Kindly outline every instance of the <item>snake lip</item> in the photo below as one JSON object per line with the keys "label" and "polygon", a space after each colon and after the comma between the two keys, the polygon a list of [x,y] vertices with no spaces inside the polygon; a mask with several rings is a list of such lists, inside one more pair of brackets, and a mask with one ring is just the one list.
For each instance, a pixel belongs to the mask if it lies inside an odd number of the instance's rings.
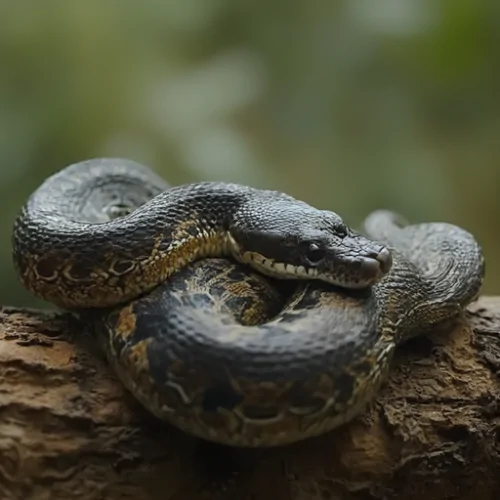
{"label": "snake lip", "polygon": [[[350,289],[358,289],[371,287],[388,273],[392,266],[392,254],[386,247],[361,238],[360,236],[346,240],[341,252],[337,254],[333,253],[315,263],[300,256],[293,262],[262,255],[257,251],[244,250],[230,234],[228,240],[228,247],[232,249],[237,260],[250,265],[262,273],[269,276],[284,279],[305,279],[326,282],[338,287]],[[364,251],[360,251],[360,247],[365,246]]]}
{"label": "snake lip", "polygon": [[388,274],[393,264],[393,260],[391,252],[385,247],[381,246],[374,250],[358,256],[342,256],[334,267],[337,271],[333,274],[331,270],[327,272],[319,273],[319,277],[332,284],[343,288],[354,289],[368,288],[372,286]]}
{"label": "snake lip", "polygon": [[375,258],[378,263],[379,263],[380,269],[383,275],[387,274],[391,270],[393,262],[392,254],[388,248],[383,247],[380,251]]}
{"label": "snake lip", "polygon": [[374,283],[383,277],[384,273],[381,265],[379,261],[375,258],[366,258],[361,261],[360,272],[362,277],[370,284]]}
{"label": "snake lip", "polygon": [[377,281],[387,274],[392,267],[392,253],[386,248],[382,248],[378,253],[364,257],[361,262],[361,274],[369,280]]}

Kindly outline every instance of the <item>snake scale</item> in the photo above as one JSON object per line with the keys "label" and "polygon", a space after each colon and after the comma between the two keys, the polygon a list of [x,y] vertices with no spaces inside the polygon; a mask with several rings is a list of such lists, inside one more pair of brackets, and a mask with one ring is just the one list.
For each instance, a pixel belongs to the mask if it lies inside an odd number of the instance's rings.
{"label": "snake scale", "polygon": [[336,213],[318,209],[283,193],[227,183],[203,182],[171,187],[149,168],[128,160],[103,158],[74,163],[51,176],[31,195],[13,224],[13,262],[24,286],[36,296],[75,313],[92,325],[113,369],[126,388],[154,415],[193,435],[222,444],[253,447],[283,445],[329,431],[357,416],[376,394],[386,378],[396,345],[446,320],[456,318],[479,293],[484,275],[484,262],[480,246],[470,232],[448,223],[407,224],[392,212],[380,210],[368,215],[362,231],[353,231]]}

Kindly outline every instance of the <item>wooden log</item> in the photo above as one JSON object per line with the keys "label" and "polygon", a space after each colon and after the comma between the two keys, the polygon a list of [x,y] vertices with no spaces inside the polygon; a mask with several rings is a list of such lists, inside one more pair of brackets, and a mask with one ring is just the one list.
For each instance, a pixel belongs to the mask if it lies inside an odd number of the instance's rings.
{"label": "wooden log", "polygon": [[195,500],[208,498],[246,500],[402,499],[406,500],[459,499],[500,499],[500,297],[483,297],[470,306],[460,325],[415,339],[398,349],[389,382],[362,416],[334,432],[290,446],[260,450],[233,449],[209,444],[184,434],[150,416],[119,384],[94,342],[77,321],[65,314],[3,307],[0,313],[0,500]]}

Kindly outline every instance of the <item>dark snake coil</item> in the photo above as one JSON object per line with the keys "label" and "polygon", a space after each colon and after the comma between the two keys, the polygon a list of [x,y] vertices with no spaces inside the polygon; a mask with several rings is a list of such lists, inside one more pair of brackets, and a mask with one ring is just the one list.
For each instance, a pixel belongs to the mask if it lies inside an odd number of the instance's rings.
{"label": "dark snake coil", "polygon": [[34,294],[58,306],[74,311],[94,328],[118,377],[139,401],[155,415],[196,436],[220,443],[242,446],[272,446],[293,442],[328,431],[354,418],[376,394],[387,375],[396,345],[443,322],[460,316],[464,307],[478,296],[484,275],[484,260],[479,245],[470,233],[454,225],[442,223],[407,225],[389,211],[376,211],[365,220],[364,235],[349,228],[336,213],[317,209],[285,194],[226,183],[195,183],[171,188],[148,168],[126,160],[98,159],[71,165],[46,180],[29,199],[16,220],[13,233],[14,265],[24,285]]}

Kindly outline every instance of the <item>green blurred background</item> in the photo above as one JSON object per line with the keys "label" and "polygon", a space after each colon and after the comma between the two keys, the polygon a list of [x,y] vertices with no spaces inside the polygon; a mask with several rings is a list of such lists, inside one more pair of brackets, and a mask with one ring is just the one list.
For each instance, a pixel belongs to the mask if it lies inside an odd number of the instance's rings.
{"label": "green blurred background", "polygon": [[321,208],[336,210],[354,227],[372,210],[383,206],[400,212],[412,221],[447,220],[473,231],[483,246],[488,265],[484,293],[500,293],[500,240],[498,233],[500,162],[500,3],[493,0],[357,0],[335,1],[168,0],[0,1],[0,7],[0,187],[1,191],[0,302],[15,305],[41,305],[19,286],[11,265],[10,236],[13,219],[28,195],[50,174],[73,162],[97,156],[123,156],[150,165],[173,184],[199,180],[224,180],[283,190]]}

